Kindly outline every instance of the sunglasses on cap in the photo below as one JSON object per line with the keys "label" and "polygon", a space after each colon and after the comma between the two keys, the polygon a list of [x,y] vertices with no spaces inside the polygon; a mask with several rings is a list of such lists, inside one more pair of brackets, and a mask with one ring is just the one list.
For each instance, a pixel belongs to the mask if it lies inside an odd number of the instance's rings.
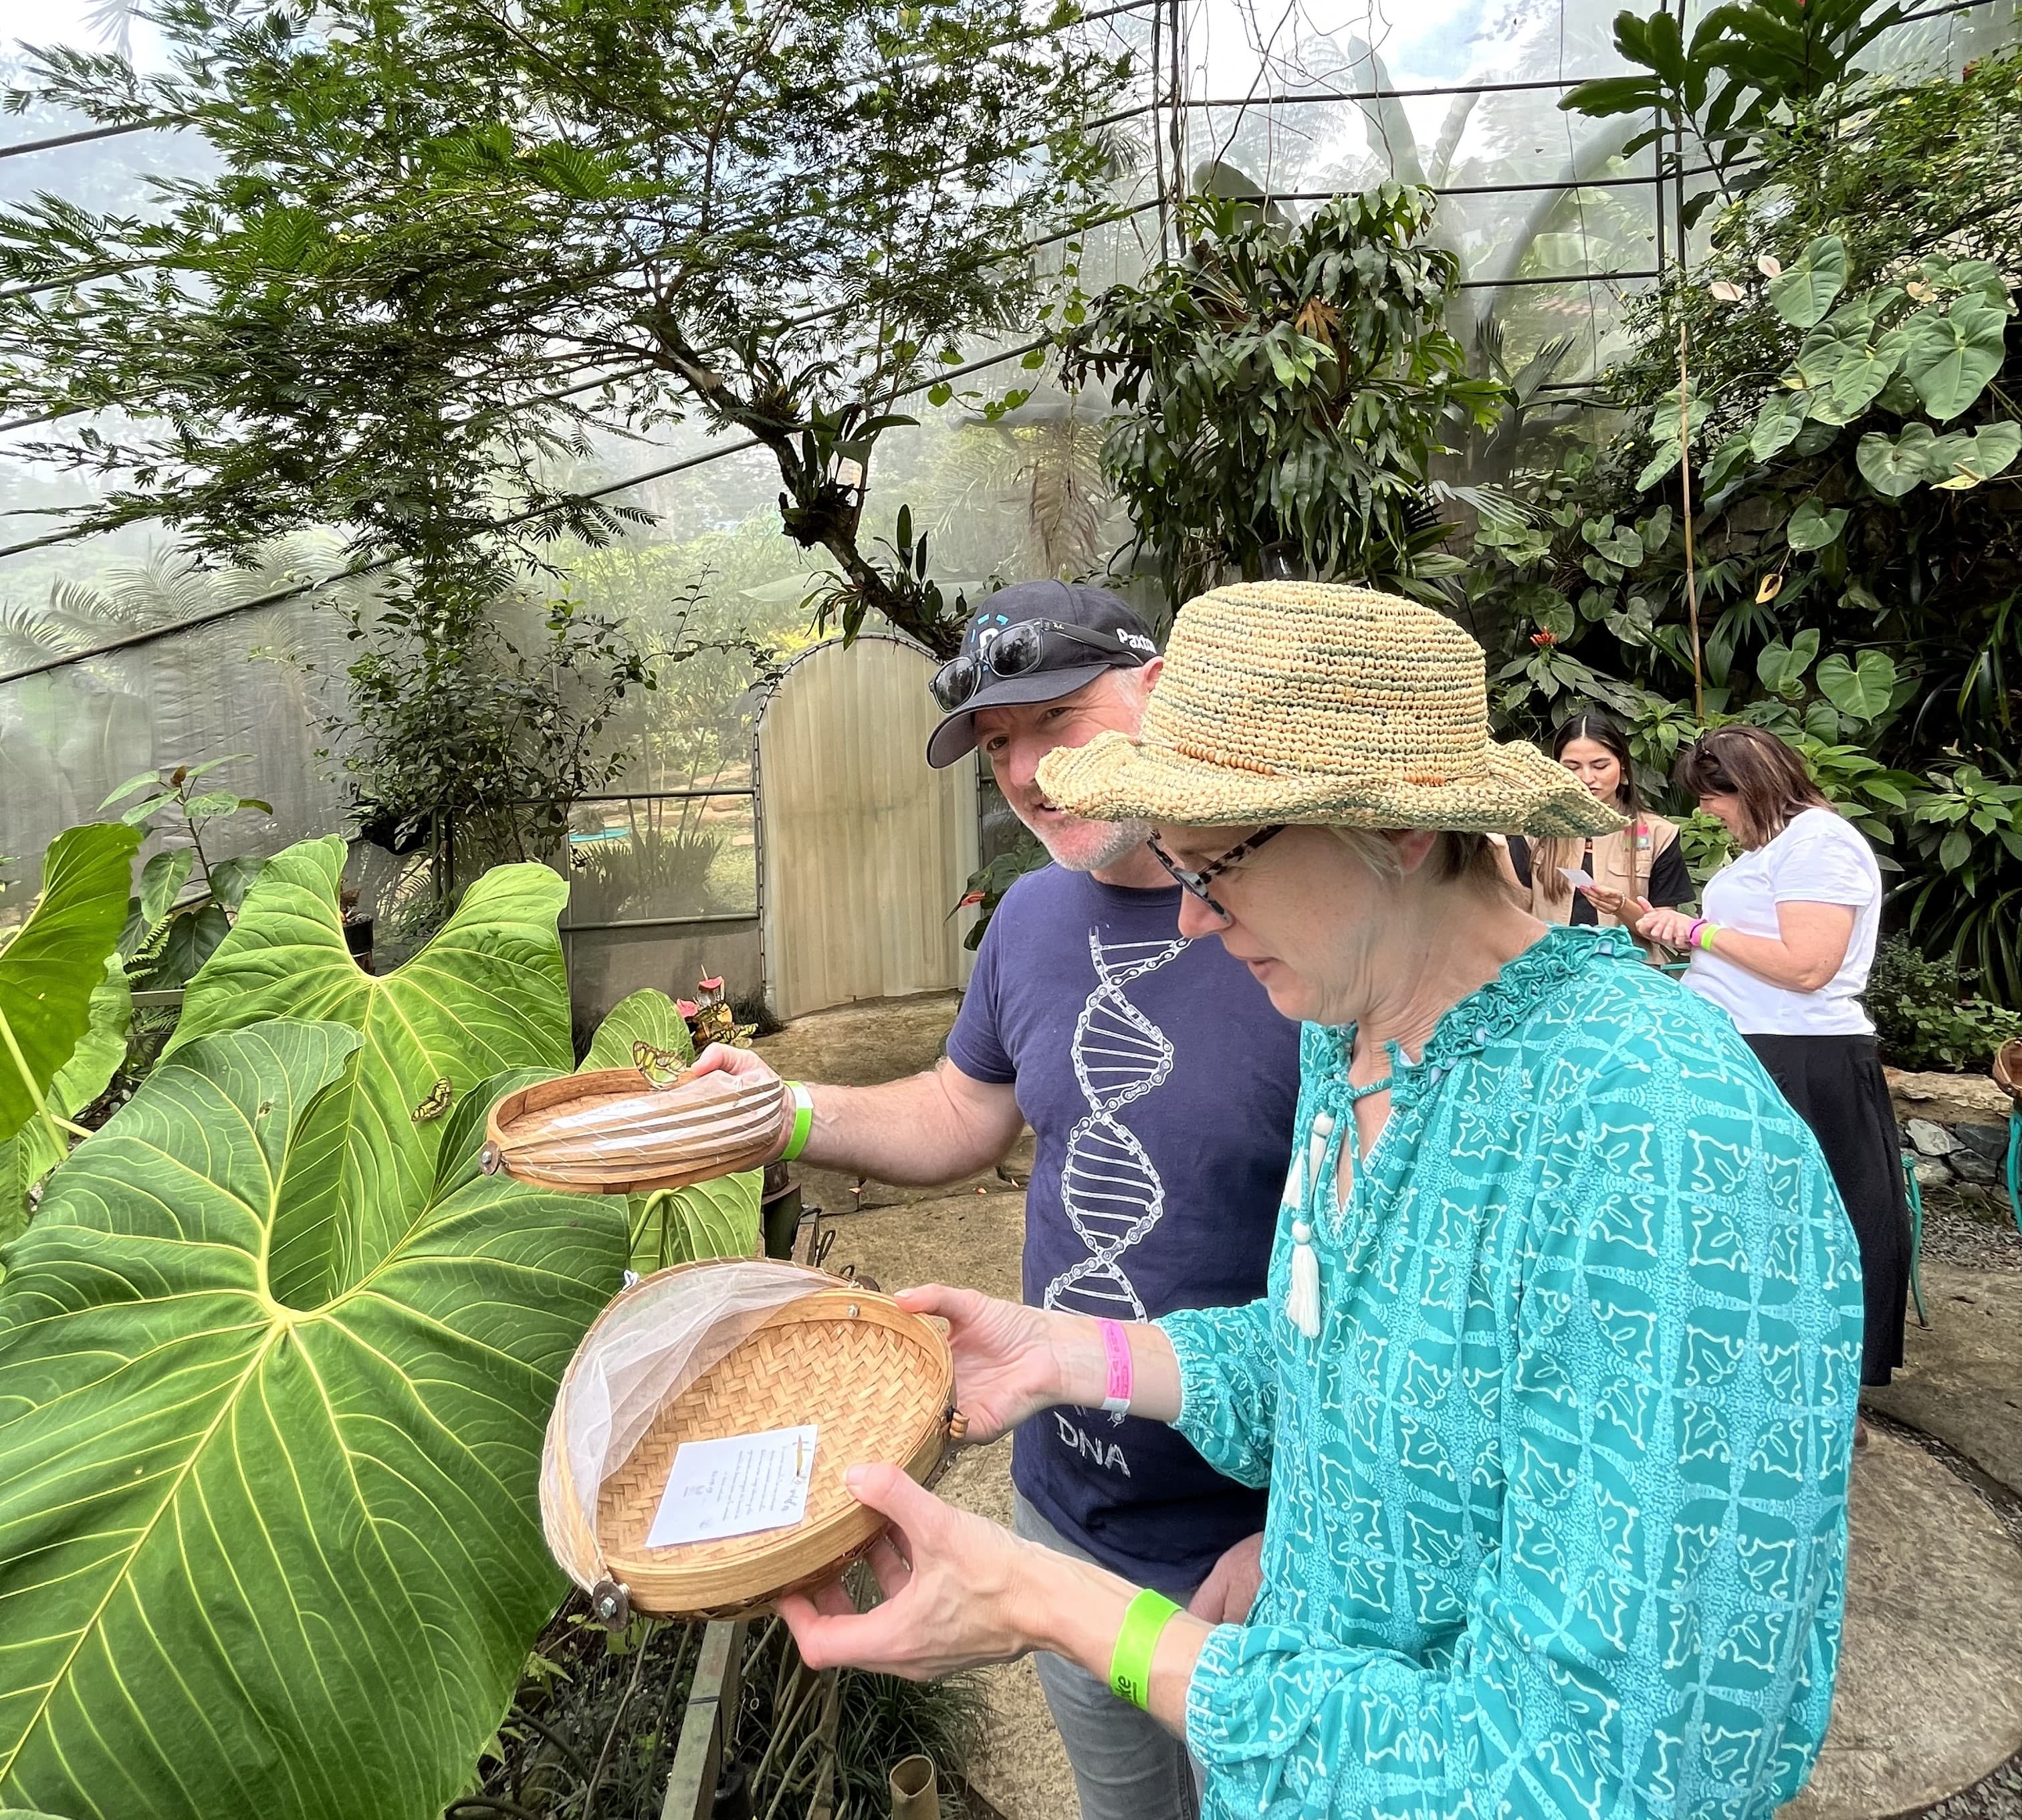
{"label": "sunglasses on cap", "polygon": [[1136,648],[1124,633],[1086,629],[1049,620],[1027,620],[1009,627],[982,653],[959,655],[941,666],[930,684],[932,695],[944,712],[956,713],[973,698],[991,675],[1004,680],[1027,674],[1043,667],[1061,667],[1064,662],[1089,662],[1084,653],[1092,650],[1115,667],[1141,667],[1152,653]]}

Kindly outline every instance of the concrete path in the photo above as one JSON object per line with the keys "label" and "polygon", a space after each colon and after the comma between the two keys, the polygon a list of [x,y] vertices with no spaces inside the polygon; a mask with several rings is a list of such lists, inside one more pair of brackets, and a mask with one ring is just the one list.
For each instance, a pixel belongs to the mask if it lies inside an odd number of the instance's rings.
{"label": "concrete path", "polygon": [[1889,1387],[1864,1393],[1867,1405],[1945,1443],[2014,1494],[2022,1497],[2022,1273],[1968,1271],[1931,1263],[1923,1269],[1925,1308],[1933,1326],[1921,1329],[1912,1317],[1907,1332],[1905,1366]]}
{"label": "concrete path", "polygon": [[1913,1813],[1986,1777],[2022,1747],[2022,1556],[1984,1500],[1943,1463],[1913,1443],[1876,1428],[1870,1447],[1856,1457],[1852,1487],[1852,1537],[1844,1653],[1828,1740],[1806,1791],[1783,1811],[1783,1820],[1870,1820]]}

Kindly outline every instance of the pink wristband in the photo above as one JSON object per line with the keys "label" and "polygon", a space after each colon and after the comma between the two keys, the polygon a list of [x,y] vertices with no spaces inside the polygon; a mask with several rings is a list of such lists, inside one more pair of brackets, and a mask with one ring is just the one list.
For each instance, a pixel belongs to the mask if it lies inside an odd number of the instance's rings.
{"label": "pink wristband", "polygon": [[1119,1322],[1102,1318],[1097,1322],[1101,1332],[1108,1364],[1107,1393],[1101,1408],[1107,1413],[1120,1414],[1128,1411],[1133,1382],[1133,1362],[1127,1336]]}

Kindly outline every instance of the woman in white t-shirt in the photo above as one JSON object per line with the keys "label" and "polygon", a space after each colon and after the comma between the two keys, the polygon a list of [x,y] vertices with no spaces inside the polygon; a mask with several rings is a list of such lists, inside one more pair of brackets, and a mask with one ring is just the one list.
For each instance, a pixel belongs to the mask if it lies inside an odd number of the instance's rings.
{"label": "woman in white t-shirt", "polygon": [[1676,781],[1735,836],[1744,851],[1706,883],[1701,917],[1659,909],[1636,925],[1638,934],[1691,952],[1684,985],[1727,1010],[1787,1099],[1816,1135],[1852,1220],[1861,1254],[1866,1315],[1862,1383],[1883,1385],[1901,1362],[1911,1237],[1895,1121],[1871,1024],[1860,1001],[1878,943],[1881,875],[1867,840],[1830,806],[1794,750],[1761,728],[1735,725],[1710,732],[1681,756]]}

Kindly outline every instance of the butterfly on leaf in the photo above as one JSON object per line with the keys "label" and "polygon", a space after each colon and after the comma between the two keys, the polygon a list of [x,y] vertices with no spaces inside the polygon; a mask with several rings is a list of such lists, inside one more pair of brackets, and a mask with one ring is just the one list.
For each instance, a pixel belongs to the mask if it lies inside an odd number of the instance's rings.
{"label": "butterfly on leaf", "polygon": [[661,1078],[677,1075],[687,1064],[688,1058],[678,1051],[659,1048],[642,1039],[633,1041],[632,1052],[634,1065],[650,1084],[655,1085],[669,1085],[670,1081]]}
{"label": "butterfly on leaf", "polygon": [[451,1081],[447,1077],[439,1077],[427,1096],[413,1109],[411,1117],[412,1122],[418,1124],[431,1121],[440,1117],[449,1109],[454,1096]]}

